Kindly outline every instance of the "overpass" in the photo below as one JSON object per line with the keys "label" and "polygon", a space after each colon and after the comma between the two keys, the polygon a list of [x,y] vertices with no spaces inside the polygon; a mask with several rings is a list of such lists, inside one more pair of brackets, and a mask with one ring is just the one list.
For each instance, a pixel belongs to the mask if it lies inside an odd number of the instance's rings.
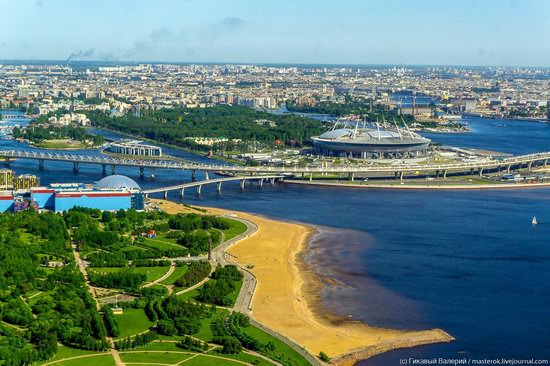
{"label": "overpass", "polygon": [[274,186],[275,181],[284,177],[280,175],[260,175],[252,176],[230,177],[212,179],[208,179],[208,174],[207,179],[202,181],[192,182],[165,187],[151,189],[143,191],[147,198],[149,194],[156,193],[164,193],[164,199],[167,199],[168,191],[179,191],[181,197],[183,197],[186,188],[197,187],[197,193],[200,195],[203,185],[216,184],[217,191],[221,192],[222,183],[225,182],[236,181],[240,181],[241,189],[244,189],[245,181],[257,180],[262,187],[265,180],[268,181]]}
{"label": "overpass", "polygon": [[153,160],[127,159],[104,156],[83,155],[79,154],[46,152],[27,150],[0,150],[0,158],[4,158],[7,165],[14,159],[26,159],[37,160],[41,169],[46,161],[55,161],[72,163],[74,172],[78,172],[79,164],[89,164],[102,165],[104,175],[109,165],[113,175],[117,166],[136,167],[140,169],[140,174],[144,176],[144,169],[166,169],[191,171],[194,179],[196,171],[209,172],[226,172],[238,174],[263,174],[286,175],[302,174],[311,180],[314,174],[348,174],[350,180],[354,180],[355,174],[376,173],[383,175],[394,175],[402,180],[405,174],[421,172],[427,174],[442,175],[445,179],[448,173],[472,173],[476,172],[480,175],[489,170],[505,170],[509,172],[513,167],[520,168],[524,166],[529,169],[535,164],[546,166],[550,156],[550,152],[535,153],[496,160],[487,159],[478,161],[423,165],[414,163],[405,163],[398,161],[394,163],[385,165],[369,165],[307,166],[280,167],[270,166],[246,166],[219,164],[202,164],[191,162],[164,160]]}

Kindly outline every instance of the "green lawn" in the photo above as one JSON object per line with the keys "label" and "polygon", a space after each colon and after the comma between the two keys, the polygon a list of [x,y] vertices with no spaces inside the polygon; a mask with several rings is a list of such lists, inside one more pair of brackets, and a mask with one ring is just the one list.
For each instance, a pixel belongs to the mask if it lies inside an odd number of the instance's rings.
{"label": "green lawn", "polygon": [[215,315],[210,318],[201,319],[201,327],[198,333],[193,335],[193,337],[209,342],[212,341],[213,337],[212,331],[210,325],[214,319],[219,318],[224,318],[228,316],[228,311],[224,309],[220,309],[218,308]]}
{"label": "green lawn", "polygon": [[[195,299],[198,295],[200,289],[205,285],[202,285],[202,286],[181,295],[179,295],[179,298],[186,300],[192,300],[199,301]],[[234,305],[239,293],[242,286],[243,281],[241,280],[235,283],[236,287],[236,289],[231,293],[228,296],[232,303],[231,305]],[[208,281],[216,281],[215,279],[211,279]],[[179,290],[181,289],[178,289],[175,291]]]}
{"label": "green lawn", "polygon": [[136,352],[128,351],[128,353],[124,352],[120,352],[120,356],[123,362],[150,363],[161,363],[169,365],[175,364],[191,357],[193,354],[186,353],[182,350],[180,350],[181,353],[155,352],[150,352],[146,351]]}
{"label": "green lawn", "polygon": [[227,296],[231,299],[231,306],[235,304],[237,298],[243,283],[243,280],[241,280],[235,283],[236,287],[236,289],[231,293]]}
{"label": "green lawn", "polygon": [[[156,280],[162,277],[169,269],[169,267],[131,267],[128,271],[132,273],[136,273],[145,274],[147,277],[146,282],[151,282]],[[106,273],[123,271],[128,269],[125,267],[96,267],[91,269],[96,272]]]}
{"label": "green lawn", "polygon": [[208,353],[210,354],[217,355],[223,357],[237,360],[260,366],[271,366],[274,364],[262,358],[249,354],[245,353],[237,354],[224,354],[219,351],[220,350],[216,350]]}
{"label": "green lawn", "polygon": [[123,252],[138,251],[142,251],[142,252],[147,250],[147,249],[137,246],[133,245],[129,245],[124,247],[120,250]]}
{"label": "green lawn", "polygon": [[121,333],[119,338],[122,338],[140,333],[145,331],[155,324],[148,320],[143,309],[124,309],[123,314],[115,315],[115,319],[116,319]]}
{"label": "green lawn", "polygon": [[184,247],[176,243],[176,239],[171,238],[167,238],[162,235],[160,235],[155,238],[145,238],[143,245],[151,248],[163,250],[177,249],[181,249]]}
{"label": "green lawn", "polygon": [[62,345],[58,345],[58,349],[56,355],[46,362],[50,362],[62,359],[91,354],[98,354],[98,352],[83,350],[78,349],[64,346]]}
{"label": "green lawn", "polygon": [[169,269],[169,267],[135,267],[130,270],[133,273],[142,273],[146,275],[147,277],[147,282],[152,282],[162,277]]}
{"label": "green lawn", "polygon": [[163,284],[167,285],[171,285],[178,279],[186,273],[188,269],[188,265],[185,265],[181,266],[177,266],[174,272],[166,279],[161,282]]}
{"label": "green lawn", "polygon": [[[243,365],[232,361],[228,359],[224,359],[209,357],[206,355],[200,355],[185,363],[186,365],[193,366],[228,366]],[[219,357],[226,357],[224,355]]]}
{"label": "green lawn", "polygon": [[69,139],[53,139],[51,140],[44,140],[40,142],[34,144],[34,146],[42,148],[51,149],[80,149],[90,147],[86,143]]}
{"label": "green lawn", "polygon": [[270,358],[277,359],[281,357],[285,359],[289,359],[293,361],[295,365],[304,366],[308,366],[311,364],[297,352],[285,343],[276,338],[272,336],[260,329],[251,325],[243,329],[246,333],[252,337],[262,342],[262,343],[266,343],[270,341],[274,343],[277,349],[269,355]]}
{"label": "green lawn", "polygon": [[116,366],[112,355],[108,354],[104,355],[99,353],[98,356],[79,358],[71,360],[61,361],[51,365],[60,366]]}
{"label": "green lawn", "polygon": [[[182,349],[178,347],[176,342],[165,342],[155,341],[150,344],[133,349],[130,351],[146,351],[151,350],[160,351],[182,351]],[[168,340],[177,341],[183,337],[173,336],[159,336],[160,338],[164,338]]]}
{"label": "green lawn", "polygon": [[228,240],[232,238],[245,232],[247,227],[244,223],[231,219],[223,217],[218,218],[224,222],[225,222],[230,225],[230,229],[221,230],[224,234],[224,240]]}

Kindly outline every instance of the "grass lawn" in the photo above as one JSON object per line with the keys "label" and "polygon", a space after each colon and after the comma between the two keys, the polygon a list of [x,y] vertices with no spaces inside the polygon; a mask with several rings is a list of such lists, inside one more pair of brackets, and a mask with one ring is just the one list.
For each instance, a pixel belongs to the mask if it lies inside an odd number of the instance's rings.
{"label": "grass lawn", "polygon": [[239,221],[234,220],[227,218],[223,217],[218,219],[222,220],[221,221],[225,222],[230,225],[229,229],[222,230],[224,234],[224,240],[228,240],[232,238],[245,232],[247,228],[245,224]]}
{"label": "grass lawn", "polygon": [[59,366],[63,365],[64,366],[114,366],[116,365],[113,358],[111,354],[102,355],[104,354],[98,354],[98,356],[91,357],[79,358],[72,360],[67,360],[58,362],[51,365]]}
{"label": "grass lawn", "polygon": [[138,267],[132,268],[131,267],[130,272],[135,273],[141,273],[146,275],[147,277],[147,282],[152,282],[162,277],[169,270],[169,266],[166,267]]}
{"label": "grass lawn", "polygon": [[87,148],[90,146],[82,142],[69,139],[53,139],[51,140],[44,140],[38,143],[34,144],[34,146],[42,148],[57,149],[76,149]]}
{"label": "grass lawn", "polygon": [[119,338],[122,338],[140,333],[145,331],[155,324],[148,320],[143,309],[124,309],[123,314],[115,315],[120,330],[120,334]]}
{"label": "grass lawn", "polygon": [[193,356],[193,354],[185,353],[180,349],[179,353],[157,352],[140,351],[136,352],[128,351],[121,352],[120,356],[123,362],[150,363],[161,363],[169,365],[175,364],[187,359]]}
{"label": "grass lawn", "polygon": [[55,356],[46,362],[50,362],[66,358],[68,358],[85,355],[94,354],[99,354],[98,352],[92,351],[82,350],[74,348],[68,347],[62,345],[58,345],[58,347],[57,352]]}
{"label": "grass lawn", "polygon": [[49,292],[43,292],[31,298],[27,301],[29,305],[30,306],[32,307],[38,300],[43,299],[48,297],[51,298],[51,293]]}
{"label": "grass lawn", "polygon": [[[128,351],[153,351],[151,350],[160,351],[175,351],[179,352],[183,350],[177,346],[177,343],[173,342],[163,342],[155,341],[147,345],[130,350]],[[176,341],[182,337],[172,336],[174,337],[167,336],[163,336],[167,339]]]}
{"label": "grass lawn", "polygon": [[212,331],[210,326],[213,320],[217,318],[224,318],[228,316],[228,311],[224,309],[220,309],[218,308],[215,315],[210,318],[201,319],[201,327],[198,333],[193,335],[193,337],[209,342],[212,341],[213,337]]}
{"label": "grass lawn", "polygon": [[208,353],[210,354],[241,361],[256,365],[263,366],[271,366],[274,364],[262,358],[249,354],[245,353],[237,354],[224,354],[217,350],[216,351],[210,352]]}
{"label": "grass lawn", "polygon": [[[202,286],[198,288],[178,296],[178,298],[185,300],[191,300],[195,298],[198,295],[199,291],[199,290]],[[176,292],[181,290],[183,289],[178,288]]]}
{"label": "grass lawn", "polygon": [[[198,295],[200,289],[205,285],[202,285],[202,286],[181,295],[179,295],[179,298],[186,300],[192,300],[199,301],[195,299]],[[229,299],[231,300],[231,304],[230,306],[234,305],[239,293],[242,286],[243,281],[241,280],[237,282],[235,282],[236,288],[233,292],[228,295]],[[213,279],[210,279],[209,282],[211,281],[215,282],[217,280]],[[179,290],[178,288],[176,292]]]}
{"label": "grass lawn", "polygon": [[178,279],[186,273],[188,269],[188,265],[184,265],[182,266],[178,266],[176,267],[174,272],[167,278],[160,283],[167,285],[171,285]]}
{"label": "grass lawn", "polygon": [[276,359],[280,358],[289,359],[293,361],[295,365],[304,366],[308,366],[311,364],[297,352],[285,343],[276,338],[272,336],[260,329],[251,325],[243,329],[247,334],[263,343],[266,343],[270,341],[274,343],[277,349],[268,356],[271,358]]}
{"label": "grass lawn", "polygon": [[[240,363],[234,362],[229,359],[222,359],[213,357],[209,357],[206,355],[200,355],[185,363],[186,365],[193,366],[228,366],[243,365]],[[225,355],[219,357],[225,357]]]}
{"label": "grass lawn", "polygon": [[239,280],[241,281],[235,282],[236,288],[233,292],[228,295],[231,301],[231,305],[232,307],[235,303],[241,288],[243,283],[243,280]]}
{"label": "grass lawn", "polygon": [[164,250],[168,249],[181,249],[184,247],[179,244],[176,243],[176,239],[171,238],[167,238],[161,235],[160,235],[155,238],[145,238],[143,244],[141,245],[156,249]]}
{"label": "grass lawn", "polygon": [[128,269],[125,267],[96,267],[92,268],[93,271],[98,272],[107,273],[123,271],[127,270],[131,273],[136,273],[145,274],[147,277],[146,282],[151,282],[160,278],[169,270],[169,266],[163,267],[132,267]]}

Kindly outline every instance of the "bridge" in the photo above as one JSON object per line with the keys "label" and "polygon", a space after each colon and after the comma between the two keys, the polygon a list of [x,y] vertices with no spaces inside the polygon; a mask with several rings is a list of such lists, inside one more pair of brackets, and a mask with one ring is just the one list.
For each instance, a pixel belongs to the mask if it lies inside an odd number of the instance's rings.
{"label": "bridge", "polygon": [[354,179],[356,174],[373,173],[383,175],[395,175],[395,179],[403,179],[405,174],[421,172],[428,175],[432,174],[446,178],[448,173],[472,173],[476,172],[481,176],[483,172],[492,170],[509,172],[513,168],[520,168],[524,166],[530,170],[534,164],[546,166],[550,157],[550,152],[544,152],[524,155],[501,159],[487,159],[469,162],[462,162],[424,165],[415,163],[404,163],[400,161],[384,165],[372,165],[302,166],[285,167],[265,166],[246,166],[219,164],[202,164],[191,162],[164,160],[150,160],[132,159],[64,153],[60,153],[25,150],[0,150],[0,158],[4,158],[6,166],[14,159],[26,159],[37,160],[42,170],[46,161],[53,161],[68,162],[73,164],[73,171],[78,172],[79,164],[89,164],[102,165],[104,175],[109,165],[113,175],[117,166],[138,167],[143,177],[145,169],[166,169],[191,171],[193,180],[197,171],[207,172],[225,172],[237,174],[248,174],[301,175],[311,180],[314,174],[348,174],[350,181]]}
{"label": "bridge", "polygon": [[5,119],[14,119],[25,118],[29,118],[29,116],[25,115],[16,115],[6,114],[2,114],[2,118]]}
{"label": "bridge", "polygon": [[282,175],[260,175],[252,176],[230,177],[212,179],[208,179],[208,174],[207,179],[201,181],[185,183],[178,185],[151,189],[143,191],[147,198],[149,194],[156,193],[164,193],[164,199],[167,199],[168,191],[179,191],[181,197],[183,197],[186,188],[197,187],[197,193],[200,195],[203,185],[216,184],[217,191],[221,192],[222,183],[233,181],[240,181],[241,189],[244,189],[245,181],[257,180],[262,187],[265,180],[268,181],[274,186],[275,181],[284,178]]}

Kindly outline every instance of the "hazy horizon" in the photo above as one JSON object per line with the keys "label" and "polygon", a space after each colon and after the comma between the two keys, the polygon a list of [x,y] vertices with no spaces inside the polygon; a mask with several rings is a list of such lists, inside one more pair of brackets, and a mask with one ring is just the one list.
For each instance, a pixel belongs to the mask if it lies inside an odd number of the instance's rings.
{"label": "hazy horizon", "polygon": [[97,1],[67,0],[0,0],[1,27],[0,38],[0,60],[25,60],[62,61],[68,59],[87,61],[167,63],[354,65],[464,66],[549,67],[550,39],[543,34],[550,34],[550,22],[546,19],[550,11],[550,2],[543,0],[524,0],[448,1],[426,0],[412,1],[350,0],[339,2],[327,0],[281,1],[267,0],[258,3],[252,0],[215,0],[206,4],[199,0],[166,0],[153,3],[143,0]]}

